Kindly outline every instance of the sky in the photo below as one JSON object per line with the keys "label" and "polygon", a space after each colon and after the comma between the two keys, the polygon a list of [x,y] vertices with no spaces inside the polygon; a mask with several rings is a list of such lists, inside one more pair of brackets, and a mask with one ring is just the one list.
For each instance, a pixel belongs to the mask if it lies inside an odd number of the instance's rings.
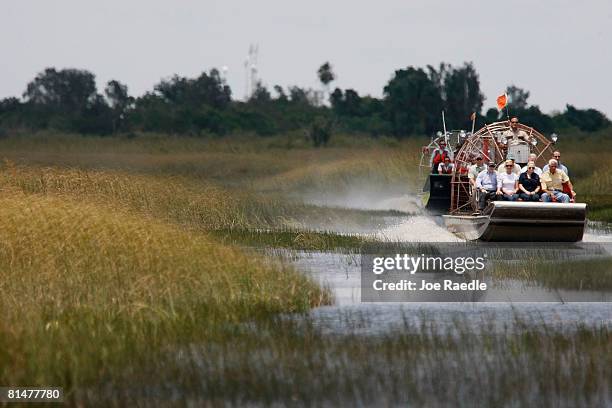
{"label": "sky", "polygon": [[565,0],[550,1],[430,0],[309,0],[305,1],[283,0],[238,1],[234,0],[103,0],[5,0],[0,15],[0,98],[22,95],[27,83],[46,67],[88,69],[96,75],[99,90],[109,79],[116,79],[128,85],[131,94],[137,96],[149,90],[161,79],[175,74],[192,77],[214,68],[228,67],[227,80],[237,100],[245,95],[245,60],[250,44],[259,45],[258,67],[260,80],[266,85],[318,87],[316,71],[323,62],[330,61],[337,76],[331,87],[352,88],[364,95],[381,96],[385,85],[396,70],[409,66],[424,67],[429,64],[436,66],[442,61],[457,65],[467,61],[473,62],[480,76],[481,88],[486,98],[483,111],[494,105],[495,97],[512,83],[531,92],[530,103],[539,105],[544,112],[563,110],[568,103],[580,108],[597,108],[612,118],[611,78],[612,68],[612,2],[608,0],[575,1]]}

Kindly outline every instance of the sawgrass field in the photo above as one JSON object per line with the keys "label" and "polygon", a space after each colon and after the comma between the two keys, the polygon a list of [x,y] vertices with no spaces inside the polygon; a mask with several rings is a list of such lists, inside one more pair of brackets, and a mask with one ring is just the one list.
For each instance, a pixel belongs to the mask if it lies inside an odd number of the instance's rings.
{"label": "sawgrass field", "polygon": [[[420,327],[406,326],[400,334],[383,338],[353,334],[327,337],[306,318],[298,323],[282,316],[301,316],[312,308],[333,303],[333,294],[281,260],[254,250],[259,247],[322,250],[353,249],[377,241],[374,236],[336,234],[324,226],[367,222],[373,211],[315,204],[319,195],[343,193],[374,196],[388,192],[415,193],[420,186],[416,170],[424,139],[399,140],[336,136],[329,147],[314,149],[302,135],[267,138],[240,136],[221,138],[188,138],[160,135],[108,138],[43,133],[12,136],[0,139],[0,327],[0,385],[62,385],[70,404],[145,404],[160,395],[171,403],[297,403],[306,404],[356,402],[367,403],[371,391],[390,389],[389,401],[408,401],[435,404],[444,399],[460,398],[463,391],[451,387],[443,395],[436,384],[453,383],[451,378],[436,383],[434,373],[449,377],[448,362],[472,361],[481,348],[491,356],[489,366],[467,365],[475,374],[467,380],[472,390],[492,385],[483,403],[497,405],[522,392],[526,402],[555,403],[560,388],[567,399],[580,404],[605,401],[612,375],[612,344],[608,328],[538,330],[501,336],[485,329],[481,337],[457,323],[465,339]],[[581,135],[559,144],[580,198],[590,203],[592,220],[612,221],[612,179],[606,157],[612,146],[605,133],[585,139]],[[505,376],[513,366],[522,373],[513,380]],[[539,401],[534,394],[539,387],[545,398]],[[408,367],[399,363],[408,360],[416,362]],[[365,380],[374,371],[375,380]]]}

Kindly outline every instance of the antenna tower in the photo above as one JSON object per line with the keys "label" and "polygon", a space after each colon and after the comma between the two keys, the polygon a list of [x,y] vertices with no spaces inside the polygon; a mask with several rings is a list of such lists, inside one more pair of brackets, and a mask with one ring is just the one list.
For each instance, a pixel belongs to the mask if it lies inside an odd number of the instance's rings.
{"label": "antenna tower", "polygon": [[246,80],[245,85],[245,100],[248,100],[253,94],[257,87],[258,83],[258,70],[257,66],[258,60],[258,44],[251,44],[249,47],[249,51],[244,63]]}

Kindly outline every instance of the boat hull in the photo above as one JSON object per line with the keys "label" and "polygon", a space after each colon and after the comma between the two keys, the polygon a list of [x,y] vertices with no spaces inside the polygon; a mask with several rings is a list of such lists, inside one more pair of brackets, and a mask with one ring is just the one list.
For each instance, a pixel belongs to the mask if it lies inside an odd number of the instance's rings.
{"label": "boat hull", "polygon": [[483,215],[476,216],[462,215],[443,215],[444,221],[449,230],[464,239],[503,242],[519,241],[524,242],[574,242],[582,240],[583,235],[586,224],[586,204],[582,203],[574,204],[518,202],[492,202],[483,213]]}
{"label": "boat hull", "polygon": [[451,185],[452,175],[446,175],[430,174],[427,183],[429,195],[425,207],[429,214],[436,215],[440,215],[448,213],[451,203]]}

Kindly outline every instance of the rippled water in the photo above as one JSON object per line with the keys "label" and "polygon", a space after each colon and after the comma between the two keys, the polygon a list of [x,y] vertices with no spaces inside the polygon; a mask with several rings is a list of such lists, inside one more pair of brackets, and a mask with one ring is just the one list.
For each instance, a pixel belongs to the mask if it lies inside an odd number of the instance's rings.
{"label": "rippled water", "polygon": [[[523,288],[520,282],[510,282],[512,290],[505,289],[501,295],[490,289],[480,302],[457,303],[362,303],[360,297],[360,254],[348,254],[298,251],[292,253],[291,262],[296,268],[331,289],[335,297],[335,305],[315,309],[311,313],[328,331],[353,331],[357,328],[365,333],[391,330],[404,325],[406,319],[418,325],[425,320],[441,326],[448,326],[459,317],[471,323],[477,328],[494,316],[495,324],[502,328],[515,322],[519,319],[535,323],[540,322],[569,326],[581,324],[588,325],[612,325],[612,303],[601,302],[581,303],[576,302],[564,303],[569,300],[580,299],[584,292],[574,291],[553,291],[537,287]],[[387,219],[375,236],[382,240],[412,242],[457,242],[461,240],[444,228],[438,219],[424,215],[398,216],[392,223]],[[603,224],[590,223],[585,233],[584,242],[612,242],[612,229]],[[529,299],[542,299],[543,303],[523,303],[527,291],[531,291]],[[610,294],[604,294],[606,300],[611,301]],[[488,303],[492,298],[496,303]],[[413,201],[404,200],[407,204]],[[498,301],[507,298],[505,302]]]}

